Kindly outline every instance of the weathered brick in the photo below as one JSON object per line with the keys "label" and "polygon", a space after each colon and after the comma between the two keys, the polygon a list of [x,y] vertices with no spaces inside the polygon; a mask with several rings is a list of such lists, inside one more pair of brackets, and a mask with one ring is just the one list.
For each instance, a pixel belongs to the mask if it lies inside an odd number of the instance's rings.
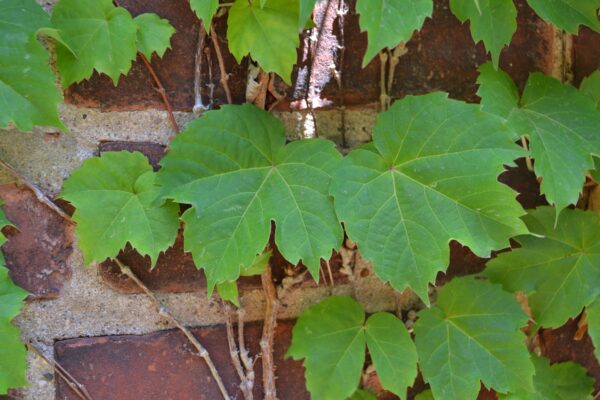
{"label": "weathered brick", "polygon": [[131,152],[138,151],[145,155],[148,159],[154,170],[158,170],[160,161],[164,155],[167,147],[165,145],[149,142],[139,142],[117,141],[109,141],[103,142],[99,145],[99,152],[129,151]]}
{"label": "weathered brick", "polygon": [[[194,354],[193,349],[183,334],[178,331],[164,331],[142,336],[119,336],[75,339],[60,341],[55,344],[56,359],[81,382],[95,399],[110,400],[131,400],[150,399],[173,400],[213,400],[222,398],[203,360]],[[293,321],[280,321],[276,330],[274,356],[277,367],[277,388],[281,399],[299,400],[310,399],[305,389],[304,373],[302,363],[283,358],[290,344]],[[231,396],[240,399],[239,379],[230,361],[225,329],[222,325],[192,329],[194,334],[208,350]],[[256,355],[260,349],[261,323],[246,324],[246,341],[252,355]],[[57,382],[57,400],[78,400],[60,378]],[[262,375],[260,360],[255,363],[256,377],[254,393],[256,399],[262,398]]]}
{"label": "weathered brick", "polygon": [[589,75],[600,68],[600,34],[597,33],[586,27],[582,27],[579,32],[579,35],[573,37],[573,66],[574,84],[579,85],[582,79]]}
{"label": "weathered brick", "polygon": [[15,183],[0,185],[0,196],[4,202],[3,208],[8,218],[16,228],[4,228],[8,239],[2,248],[8,267],[11,271],[11,276],[15,283],[32,293],[36,298],[54,298],[58,296],[65,282],[71,278],[71,271],[67,261],[73,250],[73,226],[45,205],[40,202],[30,190]]}

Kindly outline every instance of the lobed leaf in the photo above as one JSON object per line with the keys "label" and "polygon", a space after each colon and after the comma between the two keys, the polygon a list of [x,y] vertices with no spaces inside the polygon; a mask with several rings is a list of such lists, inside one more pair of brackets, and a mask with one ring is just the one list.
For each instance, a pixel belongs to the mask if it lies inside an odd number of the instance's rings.
{"label": "lobed leaf", "polygon": [[407,42],[412,36],[415,31],[421,28],[426,18],[431,16],[433,11],[433,0],[357,0],[356,10],[360,15],[359,23],[361,30],[368,33],[368,46],[363,61],[363,68],[384,48],[394,48],[402,42]]}
{"label": "lobed leaf", "polygon": [[470,277],[456,278],[446,285],[439,289],[437,304],[433,307],[419,312],[419,319],[415,325],[415,340],[424,380],[430,384],[434,398],[463,400],[476,399],[480,390],[481,383],[501,393],[532,390],[534,369],[525,344],[525,335],[519,330],[527,322],[527,317],[514,297],[497,285]]}
{"label": "lobed leaf", "polygon": [[579,25],[584,25],[600,33],[600,21],[598,21],[598,8],[600,8],[600,0],[528,0],[529,5],[543,19],[559,28],[567,31],[572,34],[577,34],[579,30]]}
{"label": "lobed leaf", "polygon": [[489,256],[491,250],[506,247],[511,236],[528,232],[519,217],[524,214],[512,190],[498,182],[497,177],[503,170],[503,164],[510,164],[524,153],[513,142],[514,135],[505,127],[500,119],[479,110],[478,106],[450,100],[442,92],[415,97],[409,96],[393,105],[389,111],[379,115],[373,134],[373,144],[353,151],[342,162],[336,173],[330,190],[335,199],[336,211],[350,238],[357,243],[363,256],[372,262],[378,276],[400,292],[410,286],[424,301],[428,301],[428,286],[449,262],[449,241],[458,240],[482,257]]}
{"label": "lobed leaf", "polygon": [[[586,95],[592,99],[597,106],[598,111],[600,112],[600,71],[596,71],[589,76],[583,79],[580,86],[580,92]],[[600,157],[594,157],[594,162],[595,168],[596,169],[589,171],[593,178],[598,182],[600,182]],[[600,127],[598,130],[600,131]]]}
{"label": "lobed leaf", "polygon": [[98,157],[88,159],[65,181],[61,197],[72,203],[77,208],[72,218],[77,224],[77,234],[86,264],[103,261],[108,258],[114,258],[129,242],[140,254],[149,256],[153,266],[156,262],[159,254],[164,251],[174,242],[179,226],[178,216],[179,206],[169,201],[161,206],[155,204],[159,189],[155,182],[156,176],[146,157],[138,152],[107,152]]}
{"label": "lobed leaf", "polygon": [[158,15],[150,13],[144,13],[133,19],[137,26],[137,50],[150,60],[154,52],[162,58],[167,49],[171,48],[170,40],[175,31],[172,25],[165,19],[161,19]]}
{"label": "lobed leaf", "polygon": [[283,124],[272,115],[249,104],[239,106],[224,106],[219,110],[206,113],[172,141],[169,153],[163,158],[158,176],[163,189],[163,197],[194,206],[184,214],[186,251],[192,252],[196,265],[204,268],[210,289],[214,284],[237,279],[241,271],[252,264],[258,254],[262,253],[269,240],[272,220],[276,224],[275,241],[283,256],[294,265],[302,260],[314,277],[319,277],[320,259],[329,259],[333,250],[341,245],[343,233],[334,211],[333,202],[328,192],[332,172],[341,158],[332,142],[317,139],[293,142],[286,145]]}
{"label": "lobed leaf", "polygon": [[600,216],[595,213],[569,209],[562,211],[555,228],[555,209],[548,207],[542,207],[530,212],[524,219],[529,229],[536,236],[523,236],[516,238],[521,247],[505,253],[490,261],[484,273],[491,281],[502,284],[505,289],[512,292],[522,292],[528,296],[528,303],[537,324],[544,327],[553,328],[563,325],[568,319],[576,316],[600,294]]}
{"label": "lobed leaf", "polygon": [[600,360],[600,298],[596,298],[593,302],[586,307],[586,313],[588,325],[588,333],[594,345],[594,353],[596,358]]}
{"label": "lobed leaf", "polygon": [[347,399],[349,400],[377,400],[377,397],[372,393],[368,391],[359,389],[357,390],[356,390],[352,396]]}
{"label": "lobed leaf", "polygon": [[190,0],[190,5],[191,9],[195,12],[197,16],[203,23],[203,25],[207,33],[210,33],[210,29],[213,17],[214,17],[218,9],[219,5],[219,0]]}

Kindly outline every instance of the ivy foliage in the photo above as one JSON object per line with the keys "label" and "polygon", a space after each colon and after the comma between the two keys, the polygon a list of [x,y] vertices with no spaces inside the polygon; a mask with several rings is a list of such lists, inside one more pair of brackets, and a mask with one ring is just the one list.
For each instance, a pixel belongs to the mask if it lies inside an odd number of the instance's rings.
{"label": "ivy foliage", "polygon": [[529,4],[540,17],[559,28],[573,34],[577,34],[581,25],[587,26],[595,31],[600,32],[600,22],[598,19],[598,10],[600,7],[600,0],[528,0]]}
{"label": "ivy foliage", "polygon": [[171,48],[170,39],[175,31],[167,19],[161,19],[157,14],[145,13],[134,18],[134,21],[137,26],[137,51],[143,54],[146,58],[150,59],[155,52],[161,59],[167,50]]}
{"label": "ivy foliage", "polygon": [[415,347],[403,323],[390,313],[377,313],[371,316],[365,321],[365,314],[361,306],[350,297],[334,296],[310,308],[303,313],[294,327],[292,343],[287,354],[297,360],[304,359],[307,387],[313,398],[327,400],[346,399],[357,390],[365,358],[365,350],[367,346],[383,387],[401,397],[405,397],[407,388],[411,385],[417,375],[417,355]]}
{"label": "ivy foliage", "polygon": [[592,155],[600,156],[600,136],[597,131],[600,124],[600,113],[592,100],[572,87],[540,73],[534,73],[530,76],[523,94],[520,98],[516,86],[506,72],[492,69],[491,64],[486,64],[481,67],[478,81],[480,85],[479,92],[484,110],[502,116],[517,136],[528,137],[531,150],[531,155],[535,161],[535,174],[542,178],[541,190],[551,204],[555,204],[558,212],[578,200],[585,178],[586,171],[594,169]]}
{"label": "ivy foliage", "polygon": [[179,206],[169,201],[161,205],[155,203],[159,189],[156,185],[156,176],[146,157],[138,152],[107,152],[98,157],[88,159],[65,181],[61,197],[70,202],[77,208],[72,218],[77,224],[76,231],[86,264],[103,261],[108,258],[114,258],[128,243],[143,255],[148,255],[153,266],[156,262],[159,254],[170,246],[174,242],[179,226]]}
{"label": "ivy foliage", "polygon": [[415,341],[419,356],[420,365],[424,380],[430,384],[434,397],[440,399],[476,399],[480,389],[480,381],[487,387],[502,393],[522,391],[531,392],[533,388],[533,377],[534,371],[525,343],[525,335],[519,330],[527,322],[527,317],[514,297],[509,293],[503,291],[501,286],[469,277],[464,277],[453,280],[438,291],[437,304],[433,307],[419,312],[419,319],[415,325]]}
{"label": "ivy foliage", "polygon": [[555,229],[555,210],[549,207],[542,207],[530,212],[524,219],[529,229],[534,235],[517,237],[521,247],[505,253],[490,261],[484,274],[494,282],[501,283],[505,289],[514,292],[518,291],[528,295],[528,303],[537,324],[544,327],[553,328],[561,326],[570,318],[577,316],[583,308],[593,302],[600,292],[600,214],[569,209],[562,211]]}
{"label": "ivy foliage", "polygon": [[337,170],[331,188],[337,213],[351,239],[357,243],[363,256],[372,262],[379,277],[400,291],[410,286],[424,301],[428,301],[428,286],[449,262],[449,241],[456,240],[469,247],[479,256],[488,256],[491,250],[506,247],[510,237],[528,232],[525,226],[519,218],[524,212],[515,199],[515,192],[497,181],[505,163],[509,165],[524,152],[513,143],[513,135],[496,116],[484,113],[476,106],[448,99],[442,92],[415,97],[409,96],[395,103],[390,110],[379,115],[373,133],[373,143],[353,151],[346,157]]}
{"label": "ivy foliage", "polygon": [[56,87],[54,75],[48,64],[49,55],[42,45],[37,41],[37,35],[39,31],[50,27],[50,18],[40,6],[33,0],[0,0],[0,128],[4,128],[13,123],[19,130],[30,131],[35,125],[50,126],[65,129],[58,116],[57,104],[62,101],[62,95]]}
{"label": "ivy foliage", "polygon": [[218,9],[219,5],[219,0],[190,0],[190,5],[191,9],[195,12],[198,18],[203,22],[206,32],[210,34],[210,28],[212,20],[216,13]]}
{"label": "ivy foliage", "polygon": [[600,359],[600,298],[597,297],[590,305],[586,307],[586,316],[588,324],[588,333],[593,343],[595,348],[594,353],[597,359]]}
{"label": "ivy foliage", "polygon": [[[24,299],[28,296],[27,292],[14,284],[10,278],[8,269],[6,268],[3,255],[0,252],[0,395],[6,394],[9,388],[20,387],[26,385],[25,371],[26,367],[26,352],[25,347],[20,340],[20,330],[10,322],[18,315],[22,307]],[[0,210],[0,228],[11,225],[2,210]],[[6,237],[0,232],[0,245],[5,243]]]}
{"label": "ivy foliage", "polygon": [[271,233],[271,221],[276,222],[275,241],[282,255],[293,264],[302,261],[317,279],[321,259],[329,259],[332,251],[340,246],[343,236],[328,190],[332,173],[342,158],[332,142],[319,139],[299,141],[285,144],[285,131],[281,122],[270,114],[249,104],[240,106],[224,106],[220,110],[208,112],[193,122],[170,143],[170,151],[161,162],[162,167],[158,174],[164,197],[193,206],[182,216],[185,223],[186,250],[191,252],[197,265],[204,268],[210,289],[217,283],[236,280],[242,269],[252,264],[257,255],[264,251]]}

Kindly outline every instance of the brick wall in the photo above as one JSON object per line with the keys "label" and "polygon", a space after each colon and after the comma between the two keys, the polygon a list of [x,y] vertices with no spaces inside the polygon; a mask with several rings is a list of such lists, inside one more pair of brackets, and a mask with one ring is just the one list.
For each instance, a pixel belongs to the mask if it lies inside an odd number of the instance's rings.
{"label": "brick wall", "polygon": [[[160,317],[149,301],[110,262],[85,269],[71,224],[40,202],[24,184],[3,174],[0,192],[8,217],[19,228],[6,230],[10,239],[3,249],[14,280],[32,293],[17,323],[22,327],[24,340],[32,341],[49,356],[58,359],[98,399],[217,399],[217,389],[202,361],[194,355],[182,335]],[[59,192],[63,181],[84,159],[104,151],[127,149],[143,151],[155,164],[172,134],[160,99],[144,66],[138,61],[117,88],[106,77],[94,75],[90,81],[68,88],[60,113],[72,136],[38,128],[30,134],[8,130],[0,132],[0,156],[51,197]],[[290,140],[301,136],[310,113],[306,105],[313,104],[318,134],[336,141],[342,151],[369,140],[379,101],[379,60],[375,60],[364,69],[360,65],[366,45],[366,36],[359,31],[353,4],[342,28],[333,14],[338,0],[320,1],[316,16],[322,24],[319,46],[303,36],[292,88],[278,81],[277,87],[287,98],[276,106],[274,113],[286,123]],[[474,44],[467,28],[449,13],[447,0],[436,0],[434,15],[407,45],[408,53],[400,59],[391,93],[393,98],[439,90],[449,92],[453,98],[476,102],[476,68],[487,59],[483,46]],[[411,293],[397,294],[377,280],[369,267],[353,249],[346,248],[332,259],[334,283],[324,281],[318,286],[305,278],[284,292],[276,336],[277,384],[281,399],[307,399],[301,364],[284,359],[294,318],[308,306],[333,293],[354,295],[370,312],[388,309],[406,318],[408,311],[418,305]],[[237,393],[237,377],[230,364],[224,330],[225,314],[217,298],[207,298],[204,276],[196,270],[180,241],[160,258],[157,269],[150,272],[144,259],[128,248],[121,256],[163,301],[207,346],[232,393]],[[578,38],[560,33],[536,17],[524,0],[517,0],[519,28],[510,47],[502,53],[501,64],[522,88],[531,71],[540,71],[578,85],[582,78],[600,67],[600,35],[583,28]],[[194,60],[199,25],[186,0],[120,0],[134,14],[150,11],[170,20],[177,30],[170,49],[162,60],[151,60],[174,106],[180,127],[192,119]],[[541,348],[552,361],[575,360],[583,364],[600,383],[600,367],[593,357],[590,340],[573,341],[576,320],[561,328],[541,334]],[[77,398],[63,382],[56,379],[48,366],[31,353],[28,374],[31,387],[13,393],[13,398],[44,400]],[[257,353],[264,302],[260,284],[255,278],[241,281],[241,300],[245,313],[247,340],[252,351]],[[507,171],[500,179],[519,192],[519,200],[526,208],[543,204],[535,177],[522,166]],[[235,102],[245,99],[247,64],[238,65],[226,51],[224,17],[215,20]],[[452,243],[450,272],[439,277],[440,284],[452,276],[481,271],[485,261],[474,256],[468,249]],[[277,255],[271,261],[278,284],[300,271]],[[219,80],[219,67],[210,65],[214,82],[210,82],[206,67],[203,82],[215,84],[214,107],[226,101]],[[340,66],[339,42],[342,32],[347,46]],[[342,75],[342,87],[333,79],[332,64]],[[340,272],[348,264],[355,269],[351,276]],[[376,390],[376,379],[367,376],[364,381]],[[261,398],[260,377],[254,393]],[[493,394],[482,392],[482,398],[494,398]],[[395,398],[382,392],[380,398]],[[422,381],[412,392],[422,389]]]}

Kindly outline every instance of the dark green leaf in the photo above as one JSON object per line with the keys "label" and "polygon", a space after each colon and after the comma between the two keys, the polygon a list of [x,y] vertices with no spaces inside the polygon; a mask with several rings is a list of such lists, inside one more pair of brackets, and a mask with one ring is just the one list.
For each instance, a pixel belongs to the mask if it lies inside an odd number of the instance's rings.
{"label": "dark green leaf", "polygon": [[600,0],[528,0],[529,4],[540,17],[556,26],[573,34],[578,34],[580,24],[587,26],[600,33],[600,24],[597,11],[600,6]]}
{"label": "dark green leaf", "polygon": [[588,324],[588,333],[591,338],[594,345],[594,353],[597,359],[600,360],[600,298],[596,298],[591,304],[586,307],[586,311]]}
{"label": "dark green leaf", "polygon": [[360,389],[358,389],[352,396],[347,399],[350,400],[377,400],[377,398],[375,395],[368,391]]}
{"label": "dark green leaf", "polygon": [[317,0],[300,0],[300,8],[299,25],[298,25],[300,29],[304,29],[305,26],[312,14]]}

